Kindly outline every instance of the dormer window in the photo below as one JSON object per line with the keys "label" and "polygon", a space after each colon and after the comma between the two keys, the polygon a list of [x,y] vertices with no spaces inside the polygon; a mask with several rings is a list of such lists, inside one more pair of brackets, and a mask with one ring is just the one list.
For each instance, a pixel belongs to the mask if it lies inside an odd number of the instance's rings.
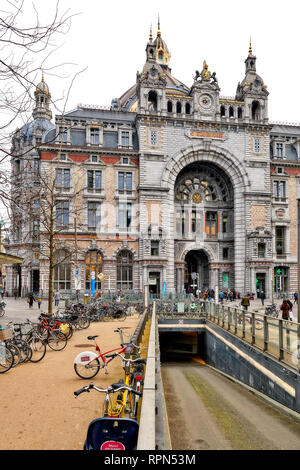
{"label": "dormer window", "polygon": [[91,127],[90,132],[90,141],[91,145],[99,145],[99,128]]}
{"label": "dormer window", "polygon": [[121,143],[122,147],[129,147],[129,131],[122,131],[121,134]]}
{"label": "dormer window", "polygon": [[158,58],[159,62],[163,62],[163,53],[161,52],[158,53]]}
{"label": "dormer window", "polygon": [[92,157],[91,155],[91,160],[93,163],[97,163],[98,161],[98,156],[93,155]]}
{"label": "dormer window", "polygon": [[284,144],[279,142],[277,142],[275,148],[275,154],[276,158],[283,158],[283,150]]}

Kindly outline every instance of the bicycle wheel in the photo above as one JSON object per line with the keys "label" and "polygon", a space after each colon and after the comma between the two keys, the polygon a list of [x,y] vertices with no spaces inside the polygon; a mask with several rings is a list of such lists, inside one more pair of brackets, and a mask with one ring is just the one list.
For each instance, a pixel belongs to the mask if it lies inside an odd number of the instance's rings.
{"label": "bicycle wheel", "polygon": [[90,325],[90,321],[86,316],[82,316],[80,321],[82,329],[87,329]]}
{"label": "bicycle wheel", "polygon": [[19,348],[14,344],[11,342],[9,342],[7,346],[8,346],[11,351],[13,355],[13,363],[12,367],[14,367],[18,365],[21,361],[21,352]]}
{"label": "bicycle wheel", "polygon": [[44,341],[39,338],[32,337],[28,342],[30,349],[31,347],[32,353],[31,358],[28,360],[31,362],[36,363],[42,360],[44,357],[46,353],[46,345]]}
{"label": "bicycle wheel", "polygon": [[30,347],[26,341],[22,339],[18,338],[16,338],[15,340],[14,338],[14,343],[19,349],[21,353],[21,357],[20,362],[23,363],[27,362],[31,358],[32,352]]}
{"label": "bicycle wheel", "polygon": [[12,352],[9,347],[4,344],[6,343],[0,343],[0,374],[6,372],[12,368],[14,361],[14,356]]}
{"label": "bicycle wheel", "polygon": [[90,379],[96,376],[100,370],[101,366],[100,362],[98,358],[95,358],[87,364],[75,363],[74,364],[74,369],[77,375],[81,378],[86,379]]}
{"label": "bicycle wheel", "polygon": [[62,350],[66,347],[67,343],[67,338],[64,334],[57,330],[54,330],[49,333],[49,335],[47,339],[47,343],[52,350],[58,351]]}

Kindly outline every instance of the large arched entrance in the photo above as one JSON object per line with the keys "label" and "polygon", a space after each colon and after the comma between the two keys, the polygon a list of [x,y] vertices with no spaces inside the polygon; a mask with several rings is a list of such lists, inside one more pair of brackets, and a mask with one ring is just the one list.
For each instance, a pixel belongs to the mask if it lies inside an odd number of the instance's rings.
{"label": "large arched entrance", "polygon": [[197,288],[201,290],[204,288],[210,288],[209,265],[209,260],[207,254],[202,250],[190,250],[185,257],[184,285],[184,288],[187,293],[191,288],[195,294]]}

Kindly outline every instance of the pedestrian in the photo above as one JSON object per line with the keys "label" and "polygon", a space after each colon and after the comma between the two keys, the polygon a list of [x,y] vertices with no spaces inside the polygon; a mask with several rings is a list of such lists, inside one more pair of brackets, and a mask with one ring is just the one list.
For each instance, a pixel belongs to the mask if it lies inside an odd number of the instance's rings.
{"label": "pedestrian", "polygon": [[60,294],[59,290],[55,290],[57,291],[54,294],[55,306],[59,306],[60,298]]}
{"label": "pedestrian", "polygon": [[297,304],[298,306],[298,293],[294,293],[294,305]]}
{"label": "pedestrian", "polygon": [[33,307],[33,303],[35,300],[35,299],[32,293],[31,293],[28,295],[27,302],[29,304],[29,308],[32,308]]}
{"label": "pedestrian", "polygon": [[282,312],[282,319],[289,320],[289,315],[290,307],[286,299],[284,299],[282,304],[280,308],[280,309]]}
{"label": "pedestrian", "polygon": [[1,287],[0,292],[2,299],[4,298],[4,289],[2,288]]}
{"label": "pedestrian", "polygon": [[38,305],[38,309],[40,309],[42,301],[41,297],[38,297],[37,300]]}
{"label": "pedestrian", "polygon": [[18,292],[16,288],[13,290],[13,294],[16,301],[17,300],[17,296]]}
{"label": "pedestrian", "polygon": [[263,290],[261,292],[261,297],[260,295],[262,305],[264,306],[265,294]]}
{"label": "pedestrian", "polygon": [[219,296],[220,303],[223,304],[224,296],[224,292],[222,291],[220,291]]}
{"label": "pedestrian", "polygon": [[250,306],[250,302],[249,297],[248,295],[244,295],[241,301],[241,306],[245,308],[244,309],[247,311],[248,310],[248,306]]}

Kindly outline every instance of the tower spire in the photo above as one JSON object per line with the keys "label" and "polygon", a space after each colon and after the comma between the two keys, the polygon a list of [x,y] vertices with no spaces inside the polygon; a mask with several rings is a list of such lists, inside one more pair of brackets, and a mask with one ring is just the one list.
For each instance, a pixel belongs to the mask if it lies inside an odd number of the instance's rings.
{"label": "tower spire", "polygon": [[157,36],[161,36],[160,23],[160,18],[158,13],[158,23]]}
{"label": "tower spire", "polygon": [[250,35],[249,49],[249,55],[252,55],[252,46],[251,37]]}
{"label": "tower spire", "polygon": [[152,31],[152,24],[151,22],[150,26],[149,41],[152,41],[153,40]]}

